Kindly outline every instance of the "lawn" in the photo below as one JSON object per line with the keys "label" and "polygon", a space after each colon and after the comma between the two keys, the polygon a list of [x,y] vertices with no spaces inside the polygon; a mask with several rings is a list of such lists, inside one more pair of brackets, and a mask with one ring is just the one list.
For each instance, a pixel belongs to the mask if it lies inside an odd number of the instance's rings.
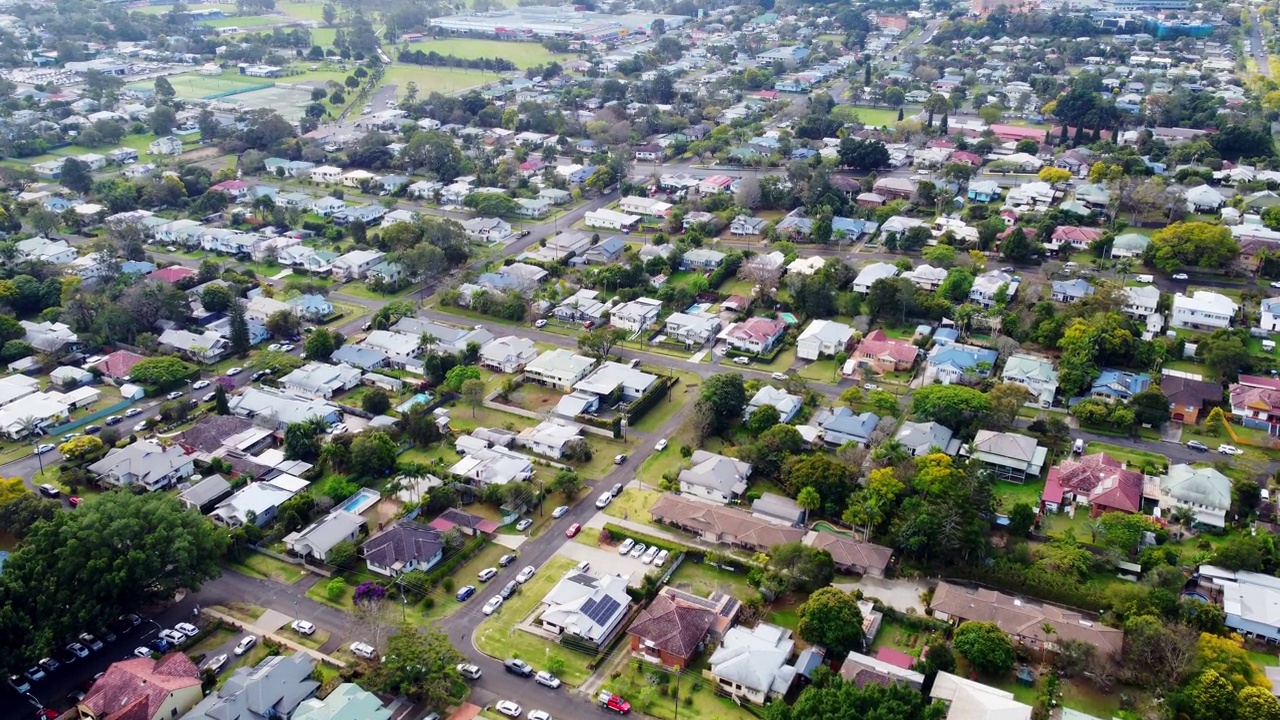
{"label": "lawn", "polygon": [[[320,21],[323,19],[323,9],[325,2],[307,2],[296,0],[286,0],[285,2],[277,3],[275,7],[277,11],[296,19]],[[312,32],[313,38],[317,28],[312,28]]]}
{"label": "lawn", "polygon": [[261,606],[240,602],[234,602],[224,606],[215,606],[214,609],[236,618],[250,623],[254,622],[266,612],[266,608]]}
{"label": "lawn", "polygon": [[750,297],[755,285],[752,281],[744,279],[735,278],[722,283],[718,289],[722,294],[733,295],[740,295],[746,297]]}
{"label": "lawn", "polygon": [[[539,572],[494,614],[481,623],[474,636],[476,646],[485,653],[499,659],[514,658],[522,659],[539,669],[545,669],[552,652],[564,661],[564,668],[558,675],[567,685],[578,686],[590,676],[587,665],[591,657],[521,630],[517,626],[540,605],[542,599],[576,563],[570,558],[554,557],[540,568]],[[479,592],[472,602],[487,602],[488,596]]]}
{"label": "lawn", "polygon": [[784,349],[776,355],[772,361],[765,363],[754,359],[749,367],[755,370],[763,372],[787,372],[795,362],[796,358],[796,349],[788,347]]}
{"label": "lawn", "polygon": [[313,634],[309,635],[304,635],[293,630],[289,625],[287,625],[276,632],[278,635],[288,639],[296,643],[315,650],[319,650],[329,639],[331,635],[329,631],[317,628]]}
{"label": "lawn", "polygon": [[640,432],[650,433],[658,431],[661,427],[683,407],[690,394],[690,389],[696,389],[701,379],[691,373],[675,373],[680,381],[668,390],[667,397],[659,403],[653,406],[638,420],[632,423],[631,427]]}
{"label": "lawn", "polygon": [[238,27],[243,28],[275,24],[281,22],[280,18],[268,16],[247,16],[243,17],[238,17],[222,18],[197,21],[202,24],[217,28]]}
{"label": "lawn", "polygon": [[824,359],[808,363],[797,370],[799,376],[808,380],[825,383],[838,382],[840,369],[834,359]]}
{"label": "lawn", "polygon": [[652,453],[644,462],[636,474],[636,479],[646,486],[656,487],[666,474],[673,471],[677,471],[688,461],[680,456],[679,448],[682,442],[688,440],[682,437],[684,430],[683,427],[675,438],[670,439],[668,447],[664,451]]}
{"label": "lawn", "polygon": [[222,647],[238,635],[236,631],[224,626],[210,633],[193,646],[186,648],[185,651],[188,656],[195,657],[205,655]]}
{"label": "lawn", "polygon": [[384,77],[384,84],[395,84],[402,88],[409,82],[415,82],[422,97],[432,92],[450,94],[500,80],[502,75],[474,70],[420,66],[395,63],[388,68]]}
{"label": "lawn", "polygon": [[[855,108],[858,118],[862,121],[864,125],[876,127],[885,126],[892,126],[898,122],[898,111],[893,109],[883,108],[871,108],[856,106]],[[914,111],[906,110],[905,115],[910,116]]]}
{"label": "lawn", "polygon": [[[637,659],[630,659],[620,670],[620,675],[607,681],[603,687],[621,695],[646,714],[665,720],[750,720],[756,716],[745,708],[717,695],[709,681],[692,672],[687,672],[678,677],[660,670]],[[678,699],[674,700],[668,697],[669,693],[654,692],[650,686],[666,686],[677,690]]]}
{"label": "lawn", "polygon": [[1004,481],[997,481],[993,492],[996,502],[996,512],[1006,515],[1015,504],[1026,503],[1034,507],[1039,507],[1039,502],[1045,486],[1045,480],[1035,479],[1023,484]]}
{"label": "lawn", "polygon": [[512,429],[517,432],[536,423],[527,418],[481,406],[474,408],[461,404],[456,403],[450,407],[451,426],[454,430],[463,431],[469,431],[477,427],[500,428]]}
{"label": "lawn", "polygon": [[417,286],[412,284],[402,289],[392,293],[381,293],[376,291],[363,282],[349,282],[334,291],[348,296],[380,301],[387,301],[405,298],[413,294],[418,290]]}
{"label": "lawn", "polygon": [[1197,374],[1203,377],[1211,377],[1212,375],[1206,366],[1186,360],[1176,360],[1163,362],[1162,368],[1179,372],[1193,374]]}
{"label": "lawn", "polygon": [[563,63],[573,56],[553,53],[538,43],[494,40],[456,38],[423,41],[410,46],[411,51],[420,50],[425,53],[436,52],[442,55],[453,55],[464,59],[499,58],[509,60],[522,69],[555,61]]}
{"label": "lawn", "polygon": [[507,401],[512,405],[530,411],[539,413],[548,412],[557,405],[564,396],[564,394],[553,389],[534,383],[522,383],[519,388],[510,394]]}
{"label": "lawn", "polygon": [[238,563],[232,563],[233,569],[248,576],[271,580],[286,584],[295,584],[308,574],[301,566],[293,565],[259,552],[250,552]]}
{"label": "lawn", "polygon": [[[648,510],[659,498],[661,493],[654,489],[647,488],[643,490],[637,488],[627,487],[604,510],[605,514],[614,517],[652,525],[658,525],[652,521]],[[671,448],[668,448],[666,452],[670,452]]]}
{"label": "lawn", "polygon": [[1104,452],[1116,459],[1125,462],[1135,469],[1152,464],[1167,467],[1170,463],[1169,459],[1164,455],[1122,447],[1100,442],[1092,442],[1087,444],[1085,454],[1093,454],[1099,452]]}
{"label": "lawn", "polygon": [[734,572],[710,565],[704,562],[698,563],[687,558],[672,575],[668,582],[672,587],[705,597],[715,592],[727,593],[740,599],[748,597],[754,590],[749,583],[745,572]]}
{"label": "lawn", "polygon": [[918,657],[928,638],[928,634],[924,632],[910,629],[886,619],[882,621],[881,626],[871,645],[869,654],[874,656],[877,651],[886,647],[896,649],[914,657]]}

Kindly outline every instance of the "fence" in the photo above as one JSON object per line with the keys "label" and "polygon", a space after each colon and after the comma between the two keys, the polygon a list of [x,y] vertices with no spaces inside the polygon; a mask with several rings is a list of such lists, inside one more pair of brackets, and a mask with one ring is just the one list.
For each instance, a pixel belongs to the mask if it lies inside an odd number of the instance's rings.
{"label": "fence", "polygon": [[123,410],[133,404],[133,400],[122,400],[121,402],[104,409],[95,412],[88,415],[53,428],[47,431],[47,435],[57,435],[81,427],[99,419],[106,417]]}
{"label": "fence", "polygon": [[[544,418],[542,414],[513,406],[495,402],[495,398],[500,394],[502,390],[495,390],[482,401],[482,406],[491,409],[508,413],[541,422]],[[597,428],[592,426],[578,424],[586,432],[613,439],[613,431]]]}

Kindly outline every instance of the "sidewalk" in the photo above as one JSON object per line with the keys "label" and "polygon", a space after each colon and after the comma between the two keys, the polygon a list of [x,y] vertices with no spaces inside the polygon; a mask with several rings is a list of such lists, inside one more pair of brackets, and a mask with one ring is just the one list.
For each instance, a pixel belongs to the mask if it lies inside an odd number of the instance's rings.
{"label": "sidewalk", "polygon": [[295,651],[301,651],[324,663],[340,668],[345,668],[347,663],[313,649],[299,644],[255,624],[249,623],[229,615],[207,608],[200,608],[201,614],[218,620],[228,625],[239,628],[262,639],[268,639],[280,645]]}

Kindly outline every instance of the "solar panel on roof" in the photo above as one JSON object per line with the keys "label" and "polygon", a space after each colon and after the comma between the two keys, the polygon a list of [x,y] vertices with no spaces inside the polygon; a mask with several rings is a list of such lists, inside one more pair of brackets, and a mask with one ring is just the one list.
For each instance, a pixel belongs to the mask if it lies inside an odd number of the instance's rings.
{"label": "solar panel on roof", "polygon": [[604,626],[606,622],[620,606],[620,603],[611,597],[605,597],[598,600],[593,599],[584,604],[583,609],[583,614],[597,625]]}

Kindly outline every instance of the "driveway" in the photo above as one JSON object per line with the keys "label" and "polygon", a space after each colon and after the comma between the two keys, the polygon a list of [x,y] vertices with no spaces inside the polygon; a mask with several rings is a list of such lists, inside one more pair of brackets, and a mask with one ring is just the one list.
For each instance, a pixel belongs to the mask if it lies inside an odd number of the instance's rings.
{"label": "driveway", "polygon": [[878,599],[884,604],[904,612],[910,609],[922,614],[925,608],[919,596],[932,585],[927,581],[909,579],[884,579],[864,576],[860,581],[852,583],[834,583],[835,587],[847,592],[860,589],[865,597]]}
{"label": "driveway", "polygon": [[557,551],[555,555],[568,558],[578,562],[585,561],[591,564],[591,571],[620,575],[629,574],[628,583],[634,587],[642,586],[645,573],[653,570],[654,566],[643,564],[640,559],[621,556],[616,550],[606,547],[594,547],[572,541],[564,543]]}

